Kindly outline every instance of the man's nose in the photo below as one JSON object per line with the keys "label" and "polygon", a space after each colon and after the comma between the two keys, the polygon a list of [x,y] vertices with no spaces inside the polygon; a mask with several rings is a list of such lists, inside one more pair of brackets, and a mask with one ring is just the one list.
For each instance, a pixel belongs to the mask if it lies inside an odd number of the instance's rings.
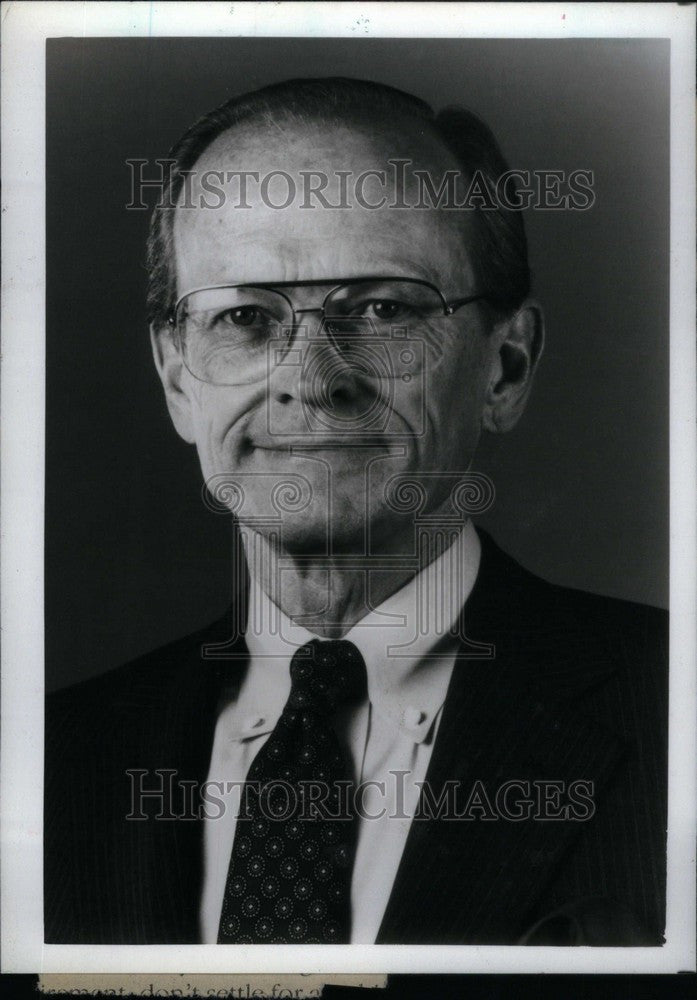
{"label": "man's nose", "polygon": [[288,349],[277,365],[272,375],[274,397],[278,402],[288,403],[295,399],[312,407],[320,408],[330,413],[348,405],[359,395],[360,389],[356,372],[331,336],[329,323],[325,318],[321,309],[296,310],[297,323]]}

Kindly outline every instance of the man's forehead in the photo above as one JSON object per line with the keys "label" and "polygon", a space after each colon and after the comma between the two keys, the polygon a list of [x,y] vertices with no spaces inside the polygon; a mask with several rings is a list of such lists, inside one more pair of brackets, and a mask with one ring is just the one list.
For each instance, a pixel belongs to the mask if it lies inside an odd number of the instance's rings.
{"label": "man's forehead", "polygon": [[[442,272],[429,258],[418,241],[409,238],[406,228],[401,237],[396,231],[385,231],[378,237],[371,237],[368,246],[357,226],[343,226],[323,233],[321,226],[308,227],[304,232],[282,233],[264,229],[229,238],[224,232],[210,234],[202,233],[203,238],[195,243],[185,240],[177,256],[180,289],[231,282],[236,283],[253,280],[286,282],[361,277],[369,274],[404,275],[437,283],[443,277]],[[197,248],[192,260],[190,246]]]}
{"label": "man's forehead", "polygon": [[[420,184],[413,170],[426,171],[437,189],[444,171],[458,169],[455,160],[434,135],[401,122],[336,124],[275,120],[260,124],[235,126],[213,141],[194,166],[187,195],[182,194],[175,217],[175,247],[181,287],[232,280],[234,272],[246,279],[292,280],[297,277],[346,276],[381,271],[433,278],[443,271],[439,263],[422,258],[436,255],[439,240],[463,246],[463,213],[440,211],[434,208],[412,209],[389,207],[396,199],[405,198],[411,206],[418,201]],[[389,160],[410,160],[396,182],[396,169]],[[387,202],[381,208],[369,208],[383,199]],[[321,188],[321,197],[312,191]]]}

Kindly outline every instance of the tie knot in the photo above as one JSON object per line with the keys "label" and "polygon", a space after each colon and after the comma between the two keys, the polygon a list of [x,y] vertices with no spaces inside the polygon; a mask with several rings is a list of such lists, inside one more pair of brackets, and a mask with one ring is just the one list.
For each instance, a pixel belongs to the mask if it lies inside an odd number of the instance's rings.
{"label": "tie knot", "polygon": [[359,700],[366,692],[366,670],[362,655],[354,644],[347,640],[324,640],[314,639],[298,649],[293,656],[290,664],[291,684],[290,706],[296,709],[313,709],[323,713],[331,711],[341,704]]}

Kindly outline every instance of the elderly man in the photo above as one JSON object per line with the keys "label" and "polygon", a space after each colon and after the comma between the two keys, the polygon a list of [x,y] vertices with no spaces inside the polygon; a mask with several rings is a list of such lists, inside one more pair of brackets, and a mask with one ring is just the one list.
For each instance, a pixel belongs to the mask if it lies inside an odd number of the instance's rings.
{"label": "elderly man", "polygon": [[471,468],[480,434],[510,430],[522,414],[543,345],[542,311],[530,297],[525,238],[520,214],[489,201],[507,167],[489,130],[469,112],[451,108],[437,116],[417,98],[372,82],[330,79],[289,81],[229,101],[197,122],[174,147],[166,192],[154,215],[149,248],[151,338],[169,412],[179,436],[197,448],[209,500],[234,514],[236,586],[231,611],[221,622],[58,696],[50,707],[47,740],[46,940],[54,942],[659,944],[664,924],[666,667],[663,616],[651,609],[552,586],[516,565],[467,516],[492,498],[491,485]]}

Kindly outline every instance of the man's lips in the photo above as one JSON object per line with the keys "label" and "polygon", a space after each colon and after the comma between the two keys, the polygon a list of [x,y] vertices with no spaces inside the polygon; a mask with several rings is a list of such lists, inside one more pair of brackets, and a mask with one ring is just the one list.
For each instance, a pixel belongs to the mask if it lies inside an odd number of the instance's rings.
{"label": "man's lips", "polygon": [[281,437],[248,439],[246,445],[251,450],[287,453],[292,450],[296,451],[321,450],[354,447],[374,447],[378,445],[384,446],[389,443],[382,437],[356,433],[337,436],[314,434],[298,437]]}

